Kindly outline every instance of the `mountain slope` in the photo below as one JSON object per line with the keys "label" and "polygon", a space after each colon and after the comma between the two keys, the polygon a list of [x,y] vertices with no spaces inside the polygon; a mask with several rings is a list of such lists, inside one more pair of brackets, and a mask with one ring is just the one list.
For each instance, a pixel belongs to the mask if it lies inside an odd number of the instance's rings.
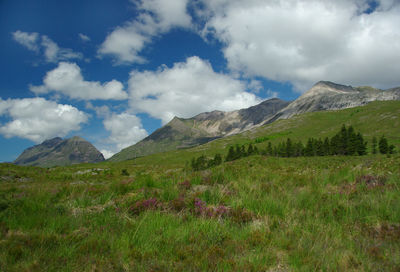
{"label": "mountain slope", "polygon": [[263,123],[265,119],[269,119],[274,116],[277,112],[287,106],[290,103],[276,98],[265,101],[255,106],[245,109],[229,112],[216,111],[203,113],[187,119],[175,117],[169,123],[157,130],[141,141],[134,145],[124,149],[110,158],[110,161],[120,161],[155,153],[191,147],[203,144],[218,138],[239,133],[252,128]]}
{"label": "mountain slope", "polygon": [[104,161],[104,157],[93,145],[82,138],[77,136],[63,140],[59,137],[44,141],[44,143],[28,148],[13,162],[18,165],[27,165],[47,167],[69,165],[79,163],[92,163]]}
{"label": "mountain slope", "polygon": [[309,90],[297,99],[291,103],[277,99],[278,98],[267,100],[256,106],[236,111],[228,112],[217,111],[202,113],[192,118],[186,119],[175,117],[170,123],[154,132],[154,133],[135,145],[129,147],[114,155],[110,160],[113,161],[119,161],[147,155],[159,152],[168,151],[200,145],[220,137],[224,137],[240,133],[263,125],[272,123],[277,120],[288,119],[296,115],[304,113],[320,111],[345,109],[365,105],[373,101],[400,100],[400,88],[394,88],[386,90],[381,90],[366,86],[364,87],[355,87],[342,85],[327,81],[320,81]]}
{"label": "mountain slope", "polygon": [[287,119],[291,117],[302,113],[327,110],[336,110],[355,107],[367,104],[368,103],[374,101],[400,100],[400,88],[396,88],[385,90],[376,89],[368,86],[362,87],[354,87],[342,85],[327,81],[320,81],[309,90],[285,108],[278,112],[272,119],[267,121],[269,123],[275,120],[282,119]]}
{"label": "mountain slope", "polygon": [[389,143],[395,145],[398,152],[400,149],[400,101],[375,101],[366,105],[342,110],[323,111],[300,114],[288,119],[278,120],[272,123],[238,134],[221,138],[193,148],[175,150],[151,155],[135,159],[135,165],[148,165],[167,166],[175,168],[179,168],[192,159],[201,155],[212,157],[217,153],[224,155],[227,154],[229,146],[239,144],[255,143],[255,139],[260,138],[266,139],[266,141],[255,145],[261,150],[266,148],[268,141],[275,145],[285,140],[289,137],[294,141],[301,141],[305,144],[309,137],[320,138],[331,137],[340,130],[342,124],[352,125],[356,131],[360,131],[368,143],[368,148],[370,148],[373,135],[379,138],[382,134],[388,139]]}

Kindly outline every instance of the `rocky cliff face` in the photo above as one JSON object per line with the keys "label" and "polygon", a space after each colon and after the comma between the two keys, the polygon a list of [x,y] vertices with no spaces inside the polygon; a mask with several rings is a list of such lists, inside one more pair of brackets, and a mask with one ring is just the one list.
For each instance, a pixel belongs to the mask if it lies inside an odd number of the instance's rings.
{"label": "rocky cliff face", "polygon": [[266,120],[271,118],[279,111],[290,103],[276,98],[265,101],[255,106],[245,109],[229,112],[215,111],[202,113],[191,118],[186,119],[176,117],[167,124],[136,144],[127,148],[116,154],[109,160],[113,161],[118,161],[151,154],[161,152],[196,146],[218,138],[242,132],[262,124]]}
{"label": "rocky cliff face", "polygon": [[76,136],[69,139],[63,140],[59,137],[44,141],[43,143],[27,149],[14,161],[15,164],[22,165],[42,166],[43,167],[62,166],[80,163],[92,163],[104,161],[104,157],[93,145],[82,138]]}
{"label": "rocky cliff face", "polygon": [[400,99],[400,88],[395,88],[387,90],[382,90],[369,87],[354,87],[342,85],[326,81],[320,81],[309,90],[285,108],[279,111],[274,117],[267,121],[268,123],[280,119],[286,119],[298,114],[309,112],[328,110],[337,110],[354,107],[361,106],[373,101],[398,100]]}

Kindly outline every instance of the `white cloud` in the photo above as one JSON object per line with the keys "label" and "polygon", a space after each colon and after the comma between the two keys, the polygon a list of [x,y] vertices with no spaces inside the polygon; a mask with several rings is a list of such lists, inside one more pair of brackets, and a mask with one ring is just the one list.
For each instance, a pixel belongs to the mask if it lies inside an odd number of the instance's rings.
{"label": "white cloud", "polygon": [[146,60],[139,55],[146,45],[151,42],[152,38],[160,34],[167,32],[172,28],[177,27],[191,27],[191,18],[186,11],[188,0],[176,0],[172,1],[166,0],[145,0],[137,2],[137,6],[140,13],[136,19],[116,28],[108,35],[98,51],[99,55],[109,55],[114,56],[119,64],[124,63],[142,63]]}
{"label": "white cloud", "polygon": [[76,63],[60,62],[57,68],[48,72],[47,73],[43,80],[44,85],[38,86],[30,86],[30,90],[38,95],[50,92],[52,91],[59,92],[74,99],[90,100],[91,99],[106,99],[121,100],[127,98],[127,94],[123,89],[122,83],[116,80],[109,81],[102,84],[97,81],[85,81],[81,73],[80,67]]}
{"label": "white cloud", "polygon": [[34,98],[14,99],[2,100],[0,97],[0,116],[7,116],[11,118],[10,121],[0,126],[0,134],[4,135],[7,139],[14,136],[31,140],[37,143],[39,143],[47,139],[58,136],[63,137],[72,131],[80,130],[80,126],[88,121],[88,115],[85,113],[70,105],[60,104],[40,98]]}
{"label": "white cloud", "polygon": [[77,59],[82,59],[83,55],[80,53],[75,52],[71,49],[65,48],[61,48],[53,41],[49,38],[47,36],[43,35],[41,44],[43,48],[45,57],[48,62],[52,62],[54,63],[62,60]]}
{"label": "white cloud", "polygon": [[71,49],[67,48],[61,48],[52,40],[48,36],[44,35],[40,35],[35,32],[31,33],[25,32],[19,30],[12,33],[14,40],[24,46],[28,49],[37,53],[42,52],[44,56],[46,61],[49,62],[55,63],[59,61],[65,60],[76,59],[82,59],[83,57],[82,53],[75,52]]}
{"label": "white cloud", "polygon": [[262,101],[253,94],[245,91],[247,86],[242,82],[227,75],[214,72],[209,63],[197,57],[189,57],[186,62],[176,63],[171,69],[165,66],[154,72],[150,71],[146,71],[142,72],[136,71],[131,72],[129,81],[130,101],[131,109],[136,112],[144,112],[149,114],[155,118],[161,119],[164,124],[171,120],[175,116],[188,118],[205,111],[220,110],[229,111],[249,107]]}
{"label": "white cloud", "polygon": [[363,13],[370,8],[370,1],[362,0],[337,0],[333,1],[305,0],[279,0],[275,1],[253,0],[248,1],[228,0],[203,0],[207,10],[205,14],[207,22],[203,36],[212,34],[225,45],[223,51],[229,67],[234,72],[239,71],[250,77],[259,76],[278,81],[289,81],[302,91],[318,80],[332,80],[340,83],[356,85],[367,84],[382,88],[395,86],[400,84],[398,73],[400,69],[400,2],[392,0],[381,0],[375,11],[369,14]]}
{"label": "white cloud", "polygon": [[[141,120],[136,116],[126,112],[119,114],[113,114],[107,117],[103,122],[105,129],[111,132],[111,134],[108,140],[115,146],[114,151],[118,151],[124,148],[134,144],[146,137],[148,134],[146,130],[142,127]],[[108,151],[109,154],[116,153],[112,151]]]}
{"label": "white cloud", "polygon": [[28,49],[35,52],[39,52],[39,48],[38,44],[39,34],[35,32],[31,33],[23,32],[19,30],[17,31],[12,33],[14,40],[16,41]]}
{"label": "white cloud", "polygon": [[89,42],[91,40],[90,37],[82,33],[79,33],[78,35],[80,39],[84,42]]}

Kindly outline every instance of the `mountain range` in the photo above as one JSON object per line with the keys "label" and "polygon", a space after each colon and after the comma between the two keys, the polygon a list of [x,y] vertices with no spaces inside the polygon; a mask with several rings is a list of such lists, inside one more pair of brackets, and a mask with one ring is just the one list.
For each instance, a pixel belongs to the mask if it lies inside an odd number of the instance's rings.
{"label": "mountain range", "polygon": [[326,81],[320,81],[297,99],[291,102],[281,100],[277,98],[270,99],[250,108],[228,112],[216,111],[201,113],[191,118],[186,119],[175,117],[167,124],[157,130],[141,141],[122,150],[109,159],[111,161],[120,161],[148,155],[155,153],[162,152],[191,147],[206,143],[215,139],[243,132],[282,119],[287,119],[299,114],[310,112],[330,110],[337,110],[361,106],[373,101],[400,100],[400,87],[384,90],[377,89],[369,86],[357,87],[348,86]]}
{"label": "mountain range", "polygon": [[[268,99],[257,105],[244,109],[229,112],[215,111],[201,113],[191,118],[183,118],[175,117],[168,123],[155,131],[150,135],[139,142],[122,150],[111,157],[109,161],[121,161],[152,154],[197,146],[224,137],[240,133],[283,119],[288,119],[296,115],[309,112],[345,109],[364,105],[373,101],[400,100],[400,87],[384,90],[377,89],[369,86],[359,87],[348,86],[326,81],[320,81],[294,101],[286,101],[276,98]],[[40,144],[27,149],[14,161],[15,164],[48,167],[59,165],[67,165],[87,162],[91,163],[104,161],[104,157],[94,146],[82,138],[76,136],[65,140],[58,138],[47,140]]]}
{"label": "mountain range", "polygon": [[58,166],[62,166],[81,163],[94,163],[104,161],[103,155],[90,143],[81,137],[76,136],[65,140],[64,140],[59,137],[44,141],[42,144],[36,145],[25,150],[14,162],[14,164],[21,165],[26,165],[46,167]]}

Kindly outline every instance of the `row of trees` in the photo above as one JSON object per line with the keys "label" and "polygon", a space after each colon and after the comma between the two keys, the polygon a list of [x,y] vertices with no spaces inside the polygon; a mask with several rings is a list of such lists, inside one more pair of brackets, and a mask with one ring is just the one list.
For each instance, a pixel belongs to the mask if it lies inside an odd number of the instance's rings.
{"label": "row of trees", "polygon": [[[337,134],[330,138],[326,137],[323,141],[322,139],[309,138],[305,146],[301,141],[295,143],[289,138],[284,142],[279,143],[278,145],[273,147],[271,143],[269,142],[266,149],[262,150],[261,154],[272,156],[287,157],[310,156],[348,155],[350,156],[354,155],[358,155],[362,156],[367,154],[367,143],[360,132],[355,132],[354,128],[350,125],[347,129],[344,124],[341,129]],[[372,142],[372,154],[378,154],[378,148],[381,154],[394,154],[394,145],[389,145],[386,138],[383,135],[378,141],[376,137],[373,137]]]}
{"label": "row of trees", "polygon": [[217,153],[214,157],[213,159],[208,159],[205,155],[201,155],[200,157],[192,159],[191,164],[192,169],[196,171],[201,170],[205,170],[205,169],[219,165],[222,163],[222,158],[221,154]]}
{"label": "row of trees", "polygon": [[[284,142],[279,143],[278,145],[272,146],[271,142],[268,142],[267,147],[259,152],[258,147],[250,143],[249,145],[242,145],[230,146],[230,147],[224,161],[231,161],[256,154],[262,153],[262,155],[284,157],[315,156],[344,155],[357,155],[361,156],[367,154],[367,143],[360,132],[356,132],[352,126],[347,127],[343,125],[339,132],[330,138],[326,137],[325,140],[312,138],[308,139],[305,146],[301,141],[295,142],[289,138]],[[218,165],[222,163],[222,157],[220,154],[216,154],[212,160],[203,155],[197,158],[192,158],[191,165],[194,170],[203,170]],[[377,155],[378,151],[382,154],[390,154],[394,153],[394,145],[389,145],[387,139],[382,135],[379,140],[374,136],[372,140],[372,153]]]}

